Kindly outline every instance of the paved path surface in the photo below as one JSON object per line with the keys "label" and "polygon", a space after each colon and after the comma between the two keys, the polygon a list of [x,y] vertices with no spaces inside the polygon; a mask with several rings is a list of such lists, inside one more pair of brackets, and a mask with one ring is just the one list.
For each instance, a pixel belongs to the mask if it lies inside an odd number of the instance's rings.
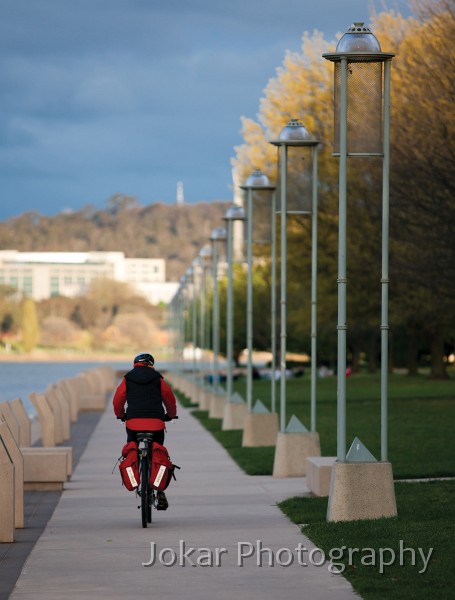
{"label": "paved path surface", "polygon": [[[168,491],[170,507],[166,512],[153,512],[153,524],[146,529],[142,529],[135,495],[122,488],[117,468],[111,473],[124,441],[123,427],[113,417],[108,406],[97,427],[43,534],[35,546],[10,597],[15,600],[29,600],[164,598],[183,597],[187,600],[257,600],[329,599],[344,600],[358,598],[345,578],[329,572],[327,563],[322,566],[299,566],[297,549],[299,543],[309,551],[300,551],[302,559],[309,564],[308,553],[314,547],[275,505],[275,501],[304,491],[302,479],[275,480],[265,477],[256,478],[245,475],[219,445],[185,409],[180,409],[180,421],[169,424],[166,443],[173,459],[182,469]],[[151,560],[152,545],[156,550],[157,559],[153,566],[142,566]],[[186,558],[180,553],[184,543],[186,551],[195,548]],[[253,553],[241,561],[238,553]],[[215,566],[218,548],[220,566]],[[257,544],[262,544],[263,554],[259,553]],[[269,566],[269,557],[273,558],[275,566]],[[292,558],[291,566],[282,566]],[[162,564],[174,562],[173,567]]]}

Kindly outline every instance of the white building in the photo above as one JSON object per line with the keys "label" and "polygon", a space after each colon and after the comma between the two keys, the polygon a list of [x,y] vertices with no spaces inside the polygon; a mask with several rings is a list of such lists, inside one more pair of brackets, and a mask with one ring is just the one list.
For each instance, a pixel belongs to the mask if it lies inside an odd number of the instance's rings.
{"label": "white building", "polygon": [[20,252],[16,250],[2,250],[0,254],[0,284],[9,285],[37,301],[58,295],[73,297],[85,294],[93,280],[103,278],[129,283],[133,289],[145,297],[151,304],[168,303],[176,292],[179,284],[165,281],[165,259],[125,258],[124,252]]}

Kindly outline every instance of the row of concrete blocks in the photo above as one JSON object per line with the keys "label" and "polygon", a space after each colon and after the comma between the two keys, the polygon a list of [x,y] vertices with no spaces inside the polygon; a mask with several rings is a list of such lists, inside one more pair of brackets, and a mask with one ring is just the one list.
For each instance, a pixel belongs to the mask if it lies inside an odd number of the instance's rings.
{"label": "row of concrete blocks", "polygon": [[306,476],[308,489],[317,496],[329,496],[332,467],[337,457],[321,457],[319,436],[316,432],[280,433],[277,413],[248,413],[246,404],[227,402],[225,394],[218,394],[209,389],[203,387],[196,381],[178,374],[173,373],[166,375],[171,384],[180,391],[202,410],[207,410],[210,418],[222,418],[222,430],[243,430],[242,447],[276,446],[275,454],[273,476],[278,477],[297,477]]}
{"label": "row of concrete blocks", "polygon": [[1,480],[0,493],[0,542],[14,542],[15,529],[24,527],[24,491],[37,490],[42,491],[63,489],[63,485],[71,477],[73,466],[72,447],[59,445],[68,440],[71,433],[71,423],[77,421],[80,411],[93,410],[104,411],[108,392],[114,389],[116,382],[115,372],[108,366],[100,366],[86,371],[74,377],[62,380],[48,386],[44,393],[31,393],[29,397],[37,411],[40,430],[41,446],[32,446],[32,426],[24,406],[20,398],[0,403],[0,476]]}

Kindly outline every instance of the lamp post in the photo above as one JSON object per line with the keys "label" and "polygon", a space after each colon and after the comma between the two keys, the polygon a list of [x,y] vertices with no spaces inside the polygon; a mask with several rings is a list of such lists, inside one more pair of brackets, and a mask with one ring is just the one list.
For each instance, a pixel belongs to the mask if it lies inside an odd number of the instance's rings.
{"label": "lamp post", "polygon": [[[177,360],[179,347],[179,339],[178,335],[179,329],[179,293],[180,289],[178,287],[176,291],[168,306],[168,318],[170,329],[170,341],[172,349],[172,354],[175,360]],[[178,371],[178,365],[175,370]]]}
{"label": "lamp post", "polygon": [[207,272],[212,256],[212,251],[211,246],[207,245],[200,250],[198,255],[200,259],[202,268],[201,286],[200,305],[200,325],[201,355],[201,371],[203,371],[204,351],[208,346],[209,333],[207,331],[207,324],[209,329],[210,324],[206,317],[206,302]]}
{"label": "lamp post", "polygon": [[[280,432],[286,432],[286,363],[287,341],[287,214],[307,214],[312,216],[311,315],[311,431],[316,432],[316,332],[317,246],[317,149],[319,141],[312,138],[307,130],[299,120],[291,119],[282,130],[278,139],[270,142],[278,148],[278,158],[280,185],[281,242],[281,291],[280,360]],[[294,180],[289,182],[293,174]]]}
{"label": "lamp post", "polygon": [[200,317],[200,308],[202,291],[203,269],[202,258],[198,255],[193,260],[191,264],[193,271],[194,298],[195,312],[193,319],[194,334],[193,335],[195,343],[195,350],[199,350],[199,352],[195,352],[194,363],[194,373],[199,370],[197,363],[200,363],[200,359],[202,351],[202,339],[200,335],[201,330],[199,321]]}
{"label": "lamp post", "polygon": [[276,258],[277,253],[276,244],[277,233],[276,222],[276,193],[272,194],[271,219],[271,351],[272,355],[271,364],[271,412],[276,414],[276,352],[277,348],[276,333],[277,307],[277,301]]}
{"label": "lamp post", "polygon": [[179,351],[181,362],[181,368],[182,374],[184,371],[184,351],[186,335],[186,318],[187,314],[186,291],[186,275],[183,275],[180,279],[180,285],[178,294],[179,296],[179,304],[178,308],[179,322],[179,335],[180,347]]}
{"label": "lamp post", "polygon": [[212,251],[211,246],[206,245],[199,251],[198,255],[193,261],[193,268],[197,274],[199,305],[199,332],[198,332],[200,348],[201,349],[199,363],[199,384],[196,388],[199,407],[202,410],[206,410],[210,401],[210,393],[207,389],[205,377],[207,368],[206,359],[206,350],[209,346],[210,326],[210,319],[207,318],[206,311],[206,307],[207,271],[210,266]]}
{"label": "lamp post", "polygon": [[[328,515],[329,520],[360,518],[373,518],[396,515],[396,507],[391,466],[387,461],[388,317],[388,237],[389,215],[389,179],[390,95],[390,66],[394,54],[382,52],[379,42],[368,27],[359,22],[350,26],[338,43],[336,52],[324,54],[324,58],[334,63],[335,71],[334,115],[335,119],[334,155],[339,157],[339,237],[338,260],[338,316],[337,419],[337,463],[340,465],[332,479]],[[346,318],[347,178],[347,158],[358,157],[382,157],[382,214],[381,345],[381,464],[377,462],[358,439],[349,450],[346,454],[346,346],[347,324]],[[378,499],[362,510],[354,499],[349,510],[339,510],[337,492],[337,471],[341,477],[349,480],[350,474],[348,470],[341,471],[343,463],[363,462],[370,465],[370,471],[379,473],[374,476]],[[352,485],[352,489],[359,491],[359,486]]]}
{"label": "lamp post", "polygon": [[193,267],[189,267],[185,273],[186,283],[188,292],[188,336],[191,340],[192,348],[192,369],[193,377],[195,374],[195,357],[196,335],[197,320],[196,315],[196,310],[195,306],[196,302],[195,285],[195,275]]}
{"label": "lamp post", "polygon": [[226,230],[221,227],[217,227],[212,232],[210,238],[212,250],[212,266],[213,288],[212,333],[213,363],[212,376],[213,391],[215,394],[218,390],[219,382],[219,303],[218,268],[218,264],[220,255],[220,246],[224,246],[226,239]]}
{"label": "lamp post", "polygon": [[233,372],[232,368],[233,356],[233,261],[233,226],[235,221],[243,221],[245,218],[244,210],[242,206],[236,204],[232,204],[225,214],[224,219],[227,223],[227,254],[228,276],[227,303],[227,316],[226,351],[227,369],[226,390],[228,403],[231,401],[233,390]]}
{"label": "lamp post", "polygon": [[[257,231],[254,225],[261,225],[269,230],[271,220],[269,214],[267,219],[254,219],[253,214],[275,190],[275,186],[271,186],[268,178],[261,170],[255,170],[247,179],[245,185],[239,187],[247,192],[247,216],[246,220],[247,254],[247,263],[248,267],[247,280],[247,385],[246,391],[248,412],[252,410],[253,391],[252,387],[253,377],[253,362],[252,358],[253,350],[253,237],[255,237],[255,241],[259,243],[266,241],[270,244],[270,235],[269,231]],[[255,209],[252,207],[255,203]]]}

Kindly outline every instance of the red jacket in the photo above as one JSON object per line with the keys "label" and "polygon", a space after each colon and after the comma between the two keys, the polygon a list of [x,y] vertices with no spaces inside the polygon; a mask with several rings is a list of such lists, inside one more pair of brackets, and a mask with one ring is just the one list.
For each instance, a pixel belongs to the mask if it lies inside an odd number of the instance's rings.
{"label": "red jacket", "polygon": [[[134,418],[126,421],[126,426],[133,431],[155,431],[165,429],[165,424],[161,419],[153,418]],[[162,378],[160,382],[162,399],[167,415],[172,418],[175,417],[177,413],[175,396],[167,383]],[[113,399],[113,406],[115,415],[121,418],[125,416],[126,390],[126,380],[123,378],[116,390]],[[136,363],[133,367],[154,368],[140,363]]]}

